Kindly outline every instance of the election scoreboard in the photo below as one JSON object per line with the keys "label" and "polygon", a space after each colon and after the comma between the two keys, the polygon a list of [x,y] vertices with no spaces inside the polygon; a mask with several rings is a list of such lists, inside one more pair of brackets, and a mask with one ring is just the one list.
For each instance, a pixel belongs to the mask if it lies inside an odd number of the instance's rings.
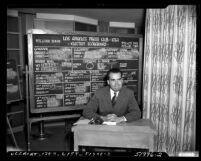
{"label": "election scoreboard", "polygon": [[35,32],[33,33],[28,33],[28,54],[29,72],[30,104],[31,112],[36,113],[71,110],[85,106],[93,95],[97,89],[104,87],[106,85],[105,77],[108,70],[114,67],[120,68],[123,73],[124,85],[133,90],[137,101],[140,103],[141,99],[141,88],[142,54],[142,36],[138,35],[118,34],[102,33],[80,32],[71,32],[63,34],[39,34]]}

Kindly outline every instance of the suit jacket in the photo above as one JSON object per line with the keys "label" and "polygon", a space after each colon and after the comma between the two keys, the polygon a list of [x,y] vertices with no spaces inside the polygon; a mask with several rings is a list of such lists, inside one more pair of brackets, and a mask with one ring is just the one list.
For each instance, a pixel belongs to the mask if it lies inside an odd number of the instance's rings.
{"label": "suit jacket", "polygon": [[94,118],[101,116],[106,116],[107,114],[111,114],[113,113],[117,115],[119,117],[124,116],[127,120],[128,121],[133,121],[141,118],[141,112],[138,105],[136,100],[134,96],[134,92],[131,90],[123,86],[118,95],[115,106],[113,108],[112,106],[110,92],[110,87],[108,86],[105,87],[97,90],[95,94],[90,100],[86,107],[83,111],[83,115],[84,117],[89,119]]}

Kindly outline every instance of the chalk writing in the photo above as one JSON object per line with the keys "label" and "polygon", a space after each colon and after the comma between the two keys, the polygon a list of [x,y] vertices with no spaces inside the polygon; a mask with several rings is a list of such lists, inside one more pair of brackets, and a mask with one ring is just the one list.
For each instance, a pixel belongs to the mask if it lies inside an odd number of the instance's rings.
{"label": "chalk writing", "polygon": [[[125,80],[125,84],[136,91],[138,82],[133,80],[138,80],[139,54],[140,56],[139,45],[139,38],[128,36],[90,34],[91,35],[71,33],[69,34],[32,34],[32,43],[33,49],[31,59],[32,64],[31,68],[33,73],[33,83],[30,84],[33,86],[33,101],[31,104],[32,108],[40,109],[43,108],[56,108],[66,106],[83,105],[87,104],[90,98],[95,92],[98,89],[107,85],[106,80],[106,75],[108,70],[115,67],[120,68],[124,74],[122,76]],[[13,76],[12,71],[10,75]]]}

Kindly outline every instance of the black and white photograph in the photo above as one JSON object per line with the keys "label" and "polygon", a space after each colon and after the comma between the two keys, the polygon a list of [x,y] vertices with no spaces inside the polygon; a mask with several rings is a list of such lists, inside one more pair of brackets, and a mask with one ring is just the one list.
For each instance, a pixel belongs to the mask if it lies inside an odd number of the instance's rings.
{"label": "black and white photograph", "polygon": [[29,7],[7,6],[7,54],[7,72],[6,139],[6,152],[9,157],[49,156],[66,158],[83,156],[96,157],[128,156],[133,158],[140,157],[199,157],[198,112],[199,104],[196,99],[197,73],[197,66],[196,55],[199,51],[200,4],[169,4],[159,7],[118,8],[102,7],[98,8],[38,7]]}

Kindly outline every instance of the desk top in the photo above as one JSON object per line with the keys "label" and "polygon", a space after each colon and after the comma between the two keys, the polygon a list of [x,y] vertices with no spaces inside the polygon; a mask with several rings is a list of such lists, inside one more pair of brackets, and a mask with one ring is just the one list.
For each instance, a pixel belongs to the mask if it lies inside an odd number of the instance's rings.
{"label": "desk top", "polygon": [[81,130],[94,131],[100,131],[117,132],[135,132],[152,133],[156,134],[155,128],[151,120],[149,119],[141,119],[136,121],[130,122],[123,122],[116,125],[94,125],[88,124],[76,125],[72,127],[72,130],[73,132]]}

